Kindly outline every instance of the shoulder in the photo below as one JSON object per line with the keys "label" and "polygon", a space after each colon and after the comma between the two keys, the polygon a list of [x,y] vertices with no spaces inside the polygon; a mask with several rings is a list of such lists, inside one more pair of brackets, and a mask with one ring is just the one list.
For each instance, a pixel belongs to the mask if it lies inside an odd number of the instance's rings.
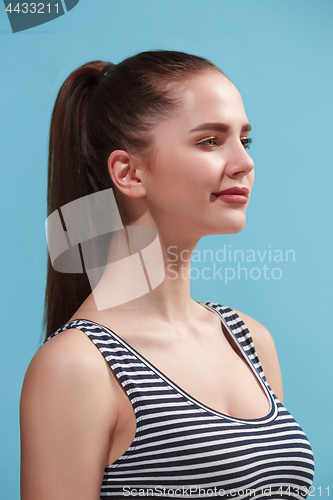
{"label": "shoulder", "polygon": [[[264,353],[266,350],[268,355],[271,351],[275,349],[275,346],[273,338],[267,328],[258,321],[246,314],[237,310],[233,309],[233,310],[240,318],[245,324],[248,328],[251,334],[254,343],[256,348],[257,348]],[[258,356],[259,354],[258,350],[257,352]]]}
{"label": "shoulder", "polygon": [[283,402],[283,392],[281,372],[277,353],[274,341],[272,336],[266,327],[256,320],[245,313],[233,309],[235,312],[246,325],[249,330],[260,362],[264,371],[267,381],[281,402]]}
{"label": "shoulder", "polygon": [[[78,418],[84,424],[84,420],[95,419],[103,419],[103,414],[108,422],[116,421],[117,397],[117,383],[104,358],[88,337],[82,331],[73,328],[64,331],[51,338],[40,347],[30,363],[23,382],[21,398],[21,416],[28,421],[35,417],[34,413],[38,412],[41,419],[42,413],[46,420],[54,418],[52,410]],[[105,398],[106,391],[110,397]]]}
{"label": "shoulder", "polygon": [[28,383],[32,379],[37,382],[46,379],[51,382],[56,380],[59,383],[65,379],[69,385],[82,382],[90,384],[94,383],[96,378],[103,377],[109,374],[106,363],[98,350],[87,336],[82,331],[73,328],[62,331],[53,337],[48,339],[38,350],[32,360],[28,368],[25,379],[24,384]]}
{"label": "shoulder", "polygon": [[[116,424],[118,413],[116,382],[104,358],[85,334],[77,329],[68,329],[54,336],[41,346],[30,363],[23,383],[20,406],[22,465],[21,464],[22,490],[24,499],[43,498],[71,498],[74,490],[81,499],[98,498],[109,445],[108,439]],[[74,477],[82,477],[83,473],[85,481],[73,481]]]}
{"label": "shoulder", "polygon": [[[26,373],[22,390],[22,396],[32,397],[39,391],[44,394],[45,399],[51,398],[56,393],[63,396],[67,394],[71,395],[79,390],[81,396],[89,395],[90,400],[93,393],[98,395],[101,388],[111,389],[115,382],[114,378],[104,358],[85,333],[75,328],[71,328],[63,331],[48,339],[39,349],[31,361]],[[74,405],[76,400],[73,396],[70,404]]]}

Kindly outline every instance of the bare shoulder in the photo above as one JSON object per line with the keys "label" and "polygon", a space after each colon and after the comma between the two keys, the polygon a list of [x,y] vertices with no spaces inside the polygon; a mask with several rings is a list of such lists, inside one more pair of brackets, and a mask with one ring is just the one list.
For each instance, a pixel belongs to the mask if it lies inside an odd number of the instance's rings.
{"label": "bare shoulder", "polygon": [[[42,345],[33,358],[27,370],[22,389],[20,408],[21,438],[21,468],[22,500],[30,500],[41,498],[53,500],[59,498],[66,500],[71,498],[92,499],[99,499],[100,488],[110,441],[105,437],[111,435],[117,420],[117,394],[114,386],[116,382],[105,360],[84,332],[74,329],[69,329],[58,334]],[[74,478],[81,478],[77,482]]]}
{"label": "bare shoulder", "polygon": [[281,372],[277,353],[274,341],[272,336],[266,327],[253,318],[242,312],[235,310],[235,311],[244,322],[250,331],[257,354],[269,384],[282,403],[283,401],[283,390]]}
{"label": "bare shoulder", "polygon": [[[23,384],[21,398],[21,409],[29,411],[33,404],[37,405],[41,411],[47,413],[56,400],[59,409],[62,403],[67,414],[79,412],[85,405],[86,415],[98,405],[100,411],[102,406],[107,411],[107,402],[113,401],[112,407],[114,412],[116,399],[113,400],[112,395],[115,391],[116,382],[104,358],[88,337],[81,331],[77,329],[68,329],[51,338],[39,348],[28,367]],[[105,398],[105,390],[110,394],[110,398]],[[83,413],[80,418],[85,418]]]}
{"label": "bare shoulder", "polygon": [[[267,351],[268,356],[273,349],[274,352],[275,346],[274,341],[272,336],[266,327],[256,320],[248,315],[242,312],[238,311],[234,309],[234,310],[244,322],[249,329],[254,343],[256,348],[264,353]],[[259,352],[257,351],[257,352],[259,356]]]}
{"label": "bare shoulder", "polygon": [[28,368],[23,385],[23,389],[30,384],[46,385],[50,388],[55,384],[59,387],[64,381],[70,390],[75,386],[82,384],[82,389],[88,387],[94,386],[97,381],[101,383],[109,381],[112,379],[106,363],[101,354],[88,337],[81,331],[73,328],[64,331],[51,338],[39,348],[32,360]]}

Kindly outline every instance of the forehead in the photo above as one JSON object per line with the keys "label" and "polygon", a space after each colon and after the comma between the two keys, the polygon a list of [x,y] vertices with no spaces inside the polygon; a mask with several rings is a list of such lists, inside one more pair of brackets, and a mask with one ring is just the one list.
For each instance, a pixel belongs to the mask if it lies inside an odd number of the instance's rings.
{"label": "forehead", "polygon": [[232,127],[241,127],[248,122],[241,96],[238,90],[226,76],[216,71],[210,71],[198,75],[185,82],[180,88],[177,93],[181,104],[178,113],[173,117],[165,122],[161,122],[157,128],[163,128],[171,126],[186,130],[194,128],[203,123],[221,122]]}

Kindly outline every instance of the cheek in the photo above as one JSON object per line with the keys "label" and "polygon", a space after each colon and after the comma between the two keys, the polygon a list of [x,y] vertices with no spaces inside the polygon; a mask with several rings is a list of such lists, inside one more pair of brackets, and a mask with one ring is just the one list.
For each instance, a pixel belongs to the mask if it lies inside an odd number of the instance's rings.
{"label": "cheek", "polygon": [[164,190],[168,189],[177,190],[184,189],[184,187],[190,183],[193,177],[193,163],[188,155],[171,149],[168,151],[164,151],[160,158],[156,163],[153,174],[155,187]]}
{"label": "cheek", "polygon": [[175,165],[172,171],[172,178],[174,179],[173,186],[176,194],[182,198],[187,200],[188,203],[200,203],[200,201],[206,201],[207,197],[209,197],[211,191],[214,184],[213,180],[216,178],[207,164],[195,158],[186,158],[181,164]]}
{"label": "cheek", "polygon": [[159,149],[159,154],[156,158],[156,162],[151,171],[150,188],[153,197],[157,202],[157,193],[159,193],[160,201],[167,199],[172,200],[176,204],[180,203],[186,199],[189,204],[192,198],[193,203],[209,199],[212,192],[219,187],[222,175],[221,167],[223,160],[210,153],[204,153],[190,147],[184,147],[180,148],[172,147],[166,148],[164,147]]}

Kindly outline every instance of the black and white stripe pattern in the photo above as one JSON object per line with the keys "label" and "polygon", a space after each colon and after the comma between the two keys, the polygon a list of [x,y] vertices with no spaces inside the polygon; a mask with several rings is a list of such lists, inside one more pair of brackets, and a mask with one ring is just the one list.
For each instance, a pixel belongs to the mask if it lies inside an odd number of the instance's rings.
{"label": "black and white stripe pattern", "polygon": [[262,385],[271,403],[270,412],[264,417],[250,420],[235,418],[222,414],[205,406],[186,393],[113,332],[102,325],[83,319],[71,321],[56,331],[53,336],[67,328],[76,328],[85,332],[101,352],[118,378],[130,399],[136,415],[137,431],[132,445],[116,462],[106,468],[101,489],[101,500],[128,497],[154,496],[161,498],[202,498],[215,497],[240,500],[269,498],[273,500],[282,499],[304,499],[312,483],[314,467],[312,450],[304,432],[276,397],[267,382],[254,348],[252,338],[245,324],[232,309],[206,301],[203,306],[216,312],[227,329],[237,342],[245,358]]}

